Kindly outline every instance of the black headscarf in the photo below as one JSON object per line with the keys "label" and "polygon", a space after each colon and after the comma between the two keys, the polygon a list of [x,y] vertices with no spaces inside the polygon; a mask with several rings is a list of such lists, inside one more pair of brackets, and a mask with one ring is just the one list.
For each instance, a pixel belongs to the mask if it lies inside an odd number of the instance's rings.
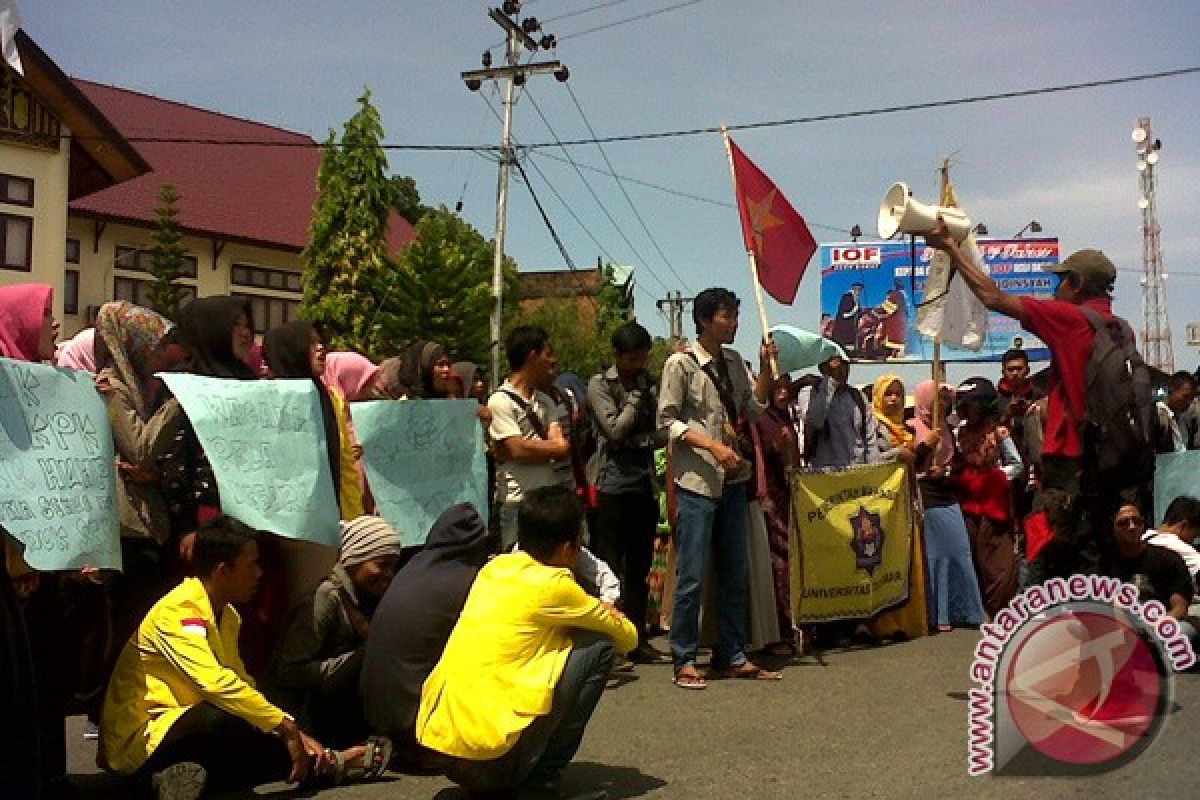
{"label": "black headscarf", "polygon": [[389,359],[381,365],[381,380],[386,390],[394,396],[406,395],[410,398],[423,398],[428,399],[442,397],[434,387],[433,372],[435,364],[447,355],[443,346],[431,341],[421,340],[410,345],[398,359]]}
{"label": "black headscarf", "polygon": [[181,310],[179,322],[179,337],[190,354],[190,364],[184,367],[184,371],[208,377],[254,380],[258,377],[252,368],[234,354],[232,340],[233,330],[239,317],[244,315],[248,324],[253,324],[249,299],[229,296],[214,296],[194,299]]}
{"label": "black headscarf", "polygon": [[434,523],[423,549],[398,572],[375,610],[367,640],[360,687],[366,717],[373,730],[389,735],[399,744],[413,740],[422,685],[439,660],[477,574],[493,551],[487,527],[472,505],[464,503],[450,507]]}
{"label": "black headscarf", "polygon": [[297,320],[269,330],[264,337],[264,358],[275,377],[285,379],[311,379],[317,389],[321,408],[331,472],[336,496],[340,499],[341,440],[336,414],[327,389],[321,380],[313,376],[309,355],[312,335],[316,329],[310,321]]}

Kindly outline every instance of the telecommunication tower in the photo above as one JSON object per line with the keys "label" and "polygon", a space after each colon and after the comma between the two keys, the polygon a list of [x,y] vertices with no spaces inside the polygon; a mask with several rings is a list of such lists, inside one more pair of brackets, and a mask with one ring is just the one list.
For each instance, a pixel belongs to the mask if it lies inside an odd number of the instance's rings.
{"label": "telecommunication tower", "polygon": [[1141,117],[1132,131],[1132,138],[1137,154],[1137,168],[1139,172],[1141,193],[1138,203],[1142,216],[1143,254],[1142,299],[1144,323],[1141,340],[1141,348],[1145,362],[1168,373],[1174,373],[1172,340],[1165,296],[1165,281],[1167,277],[1163,262],[1160,238],[1160,227],[1157,219],[1155,170],[1162,145],[1161,140],[1153,137],[1150,117]]}

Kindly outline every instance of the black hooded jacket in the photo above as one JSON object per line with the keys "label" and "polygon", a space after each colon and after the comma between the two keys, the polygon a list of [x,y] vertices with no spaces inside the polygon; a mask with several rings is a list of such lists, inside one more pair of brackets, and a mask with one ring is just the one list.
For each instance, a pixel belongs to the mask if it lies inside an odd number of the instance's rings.
{"label": "black hooded jacket", "polygon": [[439,660],[477,574],[494,550],[485,523],[471,504],[463,503],[449,508],[436,521],[421,552],[414,556],[396,575],[372,616],[360,684],[365,717],[374,731],[388,736],[402,748],[415,745],[415,725],[423,683]]}

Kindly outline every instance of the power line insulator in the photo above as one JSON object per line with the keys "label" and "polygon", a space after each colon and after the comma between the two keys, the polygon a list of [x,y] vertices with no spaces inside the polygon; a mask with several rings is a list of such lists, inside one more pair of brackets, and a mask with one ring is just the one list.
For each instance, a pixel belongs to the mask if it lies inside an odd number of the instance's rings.
{"label": "power line insulator", "polygon": [[553,75],[558,82],[566,82],[569,78],[569,70],[566,66],[563,66],[559,69],[554,71]]}
{"label": "power line insulator", "polygon": [[493,60],[492,54],[490,50],[486,50],[482,55],[481,61],[483,68],[489,68],[492,66]]}
{"label": "power line insulator", "polygon": [[502,10],[506,15],[513,16],[519,14],[522,5],[516,0],[504,0],[502,6]]}
{"label": "power line insulator", "polygon": [[545,34],[540,41],[540,46],[545,50],[551,50],[556,48],[557,41],[555,36],[552,34]]}
{"label": "power line insulator", "polygon": [[526,81],[526,77],[524,72],[515,72],[512,77],[513,84],[516,86],[523,86]]}
{"label": "power line insulator", "polygon": [[527,17],[522,21],[521,26],[522,30],[527,34],[532,34],[540,30],[541,28],[540,22],[534,17]]}
{"label": "power line insulator", "polygon": [[469,91],[477,91],[481,88],[482,82],[478,79],[468,79],[464,82]]}

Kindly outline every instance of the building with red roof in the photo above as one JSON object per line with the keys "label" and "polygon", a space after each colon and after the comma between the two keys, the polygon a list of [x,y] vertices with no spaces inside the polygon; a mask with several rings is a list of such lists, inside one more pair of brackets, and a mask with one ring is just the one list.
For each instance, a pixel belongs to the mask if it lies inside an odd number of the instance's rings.
{"label": "building with red roof", "polygon": [[[316,178],[321,156],[320,144],[307,135],[114,86],[74,78],[71,83],[105,116],[151,168],[145,174],[71,200],[68,219],[66,321],[73,330],[88,324],[89,310],[112,298],[144,303],[150,282],[148,271],[159,191],[165,183],[173,184],[180,195],[179,216],[189,254],[185,284],[198,296],[229,293],[250,296],[258,332],[296,318],[302,292],[300,251],[306,246],[316,196]],[[416,234],[411,224],[394,213],[389,221],[389,245],[393,254],[408,244]]]}

